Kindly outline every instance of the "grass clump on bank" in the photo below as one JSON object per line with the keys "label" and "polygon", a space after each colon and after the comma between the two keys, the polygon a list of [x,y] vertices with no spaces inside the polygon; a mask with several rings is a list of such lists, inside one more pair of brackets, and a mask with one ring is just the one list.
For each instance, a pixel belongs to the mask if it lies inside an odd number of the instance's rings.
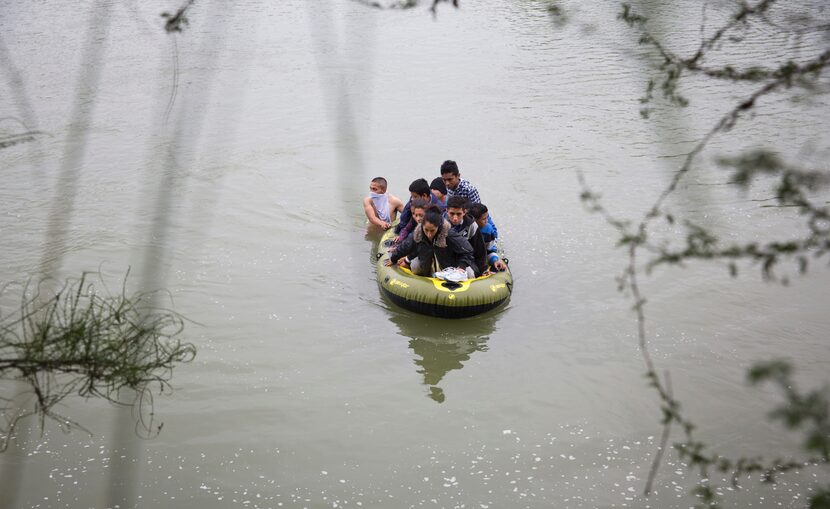
{"label": "grass clump on bank", "polygon": [[[154,306],[155,294],[139,293],[128,296],[126,292],[126,276],[119,295],[99,294],[89,272],[78,279],[69,279],[56,291],[46,294],[43,283],[22,285],[20,303],[15,312],[7,315],[0,306],[0,409],[3,419],[0,423],[0,450],[5,450],[21,418],[35,415],[39,417],[42,430],[47,418],[55,420],[66,431],[84,427],[54,411],[68,396],[76,395],[85,398],[102,398],[115,404],[139,406],[139,416],[148,405],[152,411],[152,390],[157,389],[160,393],[170,388],[173,366],[193,360],[196,347],[179,339],[184,328],[184,318],[175,312]],[[6,396],[2,387],[10,388],[12,379],[22,383],[29,398],[25,406],[18,405],[21,394]],[[120,400],[119,393],[122,389],[131,389],[136,398],[132,402]],[[138,423],[150,432],[151,424],[141,419]],[[0,294],[9,291],[5,286]]]}

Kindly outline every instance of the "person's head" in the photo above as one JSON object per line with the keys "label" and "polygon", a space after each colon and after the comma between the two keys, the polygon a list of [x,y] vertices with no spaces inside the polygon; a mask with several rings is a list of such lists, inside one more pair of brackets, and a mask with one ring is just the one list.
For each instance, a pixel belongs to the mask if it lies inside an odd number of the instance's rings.
{"label": "person's head", "polygon": [[467,199],[457,195],[449,198],[447,202],[447,217],[452,225],[458,225],[462,223],[467,207]]}
{"label": "person's head", "polygon": [[441,167],[441,178],[447,188],[453,190],[457,187],[460,181],[460,175],[457,163],[451,160],[446,160]]}
{"label": "person's head", "polygon": [[427,209],[422,224],[423,234],[429,239],[432,240],[440,229],[444,220],[439,208],[433,206]]}
{"label": "person's head", "polygon": [[430,184],[430,189],[433,195],[439,200],[443,201],[447,193],[447,188],[443,181],[441,177],[436,177]]}
{"label": "person's head", "polygon": [[430,205],[429,202],[421,198],[419,198],[412,201],[410,208],[412,214],[412,218],[416,221],[417,224],[421,224],[425,214],[426,208]]}
{"label": "person's head", "polygon": [[479,203],[475,203],[468,208],[468,212],[473,218],[481,229],[487,224],[488,216],[489,216],[488,209],[484,204]]}
{"label": "person's head", "polygon": [[371,180],[369,188],[372,193],[381,194],[385,193],[387,189],[387,180],[382,177],[376,177]]}
{"label": "person's head", "polygon": [[416,199],[420,198],[428,200],[430,195],[430,190],[429,183],[425,179],[421,178],[414,181],[410,184],[409,189],[412,199]]}

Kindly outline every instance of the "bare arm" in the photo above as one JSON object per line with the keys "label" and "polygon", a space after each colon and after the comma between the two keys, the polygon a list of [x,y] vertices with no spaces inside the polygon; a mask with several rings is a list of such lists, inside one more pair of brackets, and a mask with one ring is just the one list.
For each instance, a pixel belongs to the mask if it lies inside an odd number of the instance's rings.
{"label": "bare arm", "polygon": [[364,211],[368,220],[373,224],[384,229],[388,229],[391,225],[388,223],[380,219],[370,198],[366,197],[363,202],[364,204]]}

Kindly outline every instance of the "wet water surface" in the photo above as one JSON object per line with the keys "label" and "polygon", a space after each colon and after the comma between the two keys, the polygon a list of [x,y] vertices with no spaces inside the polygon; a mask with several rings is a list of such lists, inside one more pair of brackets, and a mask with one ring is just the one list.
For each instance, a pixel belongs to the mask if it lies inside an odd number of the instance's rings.
{"label": "wet water surface", "polygon": [[[113,3],[106,22],[88,16],[94,5],[0,3],[0,32],[6,52],[0,90],[0,115],[20,118],[49,134],[0,151],[0,282],[23,280],[50,259],[61,277],[96,269],[113,289],[131,267],[130,285],[156,284],[169,289],[175,309],[191,319],[185,335],[199,349],[195,362],[175,368],[172,394],[155,395],[155,419],[165,425],[156,438],[114,442],[115,411],[102,402],[69,400],[62,411],[91,429],[64,434],[53,424],[1,457],[4,472],[20,472],[18,507],[105,507],[114,462],[123,455],[135,465],[134,490],[140,507],[470,507],[689,507],[695,478],[669,453],[649,499],[641,495],[661,430],[657,399],[646,385],[630,301],[615,288],[626,261],[612,229],[580,204],[579,170],[614,215],[636,220],[650,207],[695,143],[749,89],[690,79],[683,91],[693,104],[684,110],[659,106],[648,121],[638,114],[652,65],[635,32],[617,19],[617,3],[563,3],[568,20],[558,24],[542,2],[464,2],[458,11],[443,4],[434,19],[425,8],[384,12],[353,2],[195,3],[181,35],[163,34],[161,13],[174,7],[165,1]],[[782,355],[794,360],[805,388],[826,382],[829,272],[820,264],[787,286],[765,283],[756,267],[745,265],[735,280],[724,265],[695,264],[656,271],[643,281],[654,360],[672,373],[673,388],[706,439],[734,455],[786,454],[801,442],[764,418],[778,396],[745,386],[744,372],[754,361]],[[454,159],[493,213],[511,262],[516,288],[508,306],[479,318],[453,321],[422,317],[397,308],[380,296],[360,201],[372,176],[385,175],[393,194],[406,197],[410,180],[435,177],[444,159]],[[829,134],[826,96],[792,102],[783,95],[766,98],[754,119],[715,139],[669,201],[670,208],[735,241],[790,235],[801,224],[791,210],[759,206],[773,191],[737,192],[711,160],[749,147],[770,146],[787,156],[820,162]],[[774,488],[753,485],[726,498],[729,507],[801,507],[813,474],[787,477]],[[651,25],[679,51],[690,51],[700,41],[700,6],[656,6],[667,10]],[[46,242],[56,201],[71,192],[74,199],[63,242]],[[778,40],[761,34],[740,47],[742,60],[761,59]],[[731,12],[720,2],[708,2],[709,28]],[[802,39],[805,56],[821,47],[821,39]],[[84,63],[95,51],[101,50],[97,76]],[[59,180],[62,168],[76,175],[72,189]],[[15,121],[3,119],[0,134],[17,129]],[[12,67],[26,95],[13,86]]]}

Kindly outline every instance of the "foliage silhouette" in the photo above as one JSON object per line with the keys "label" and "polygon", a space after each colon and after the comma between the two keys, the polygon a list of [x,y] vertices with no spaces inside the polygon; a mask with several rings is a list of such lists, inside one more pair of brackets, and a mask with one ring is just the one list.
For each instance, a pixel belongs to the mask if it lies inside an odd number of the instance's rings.
{"label": "foliage silhouette", "polygon": [[[124,404],[118,398],[119,391],[126,388],[136,391],[138,411],[152,410],[152,390],[163,392],[170,389],[169,382],[175,365],[193,360],[196,347],[179,339],[185,322],[183,317],[172,311],[149,306],[151,294],[126,295],[126,278],[119,294],[100,293],[89,273],[83,273],[79,279],[69,279],[52,295],[45,295],[44,284],[21,284],[19,311],[13,314],[0,314],[0,378],[24,383],[35,398],[32,410],[15,411],[14,398],[0,398],[7,405],[0,408],[6,420],[0,428],[0,450],[5,450],[21,418],[37,414],[42,430],[47,418],[54,420],[66,431],[75,428],[84,429],[81,425],[57,413],[56,407],[73,394],[84,398],[98,397],[117,404]],[[148,433],[156,433],[162,427],[143,420],[139,425]]]}
{"label": "foliage silhouette", "polygon": [[[771,67],[755,66],[740,70],[731,65],[716,67],[707,65],[707,56],[720,48],[724,37],[740,43],[741,37],[735,32],[755,23],[770,24],[769,13],[776,0],[763,0],[753,5],[741,2],[737,11],[708,38],[703,39],[696,51],[686,58],[675,55],[647,30],[648,18],[635,12],[629,4],[623,4],[618,18],[640,32],[640,43],[655,48],[661,60],[658,69],[660,76],[650,80],[640,101],[644,106],[641,115],[648,119],[658,86],[668,104],[685,107],[690,103],[679,91],[680,79],[687,75],[699,75],[711,79],[756,84],[756,89],[727,112],[693,147],[670,182],[638,223],[616,217],[603,206],[600,196],[591,190],[582,174],[578,174],[583,189],[581,199],[589,211],[600,214],[619,234],[618,245],[627,249],[628,262],[618,280],[620,290],[630,292],[637,320],[639,345],[646,367],[646,377],[661,401],[663,434],[643,492],[649,494],[670,437],[672,425],[680,426],[685,437],[673,445],[688,468],[698,473],[701,481],[694,491],[703,507],[720,507],[720,489],[710,480],[712,472],[730,473],[733,487],[738,487],[740,479],[759,472],[764,482],[774,483],[778,474],[829,463],[830,425],[828,421],[830,390],[827,386],[804,393],[796,389],[792,379],[793,366],[781,359],[756,364],[748,373],[750,384],[773,382],[782,392],[785,400],[771,412],[770,418],[805,434],[804,457],[793,459],[777,458],[769,461],[759,457],[731,459],[712,451],[712,446],[696,438],[694,422],[682,411],[681,402],[674,397],[669,373],[660,376],[650,353],[646,328],[645,299],[639,280],[656,266],[666,264],[680,265],[689,260],[726,261],[732,276],[737,276],[736,260],[744,259],[759,263],[764,279],[787,284],[787,277],[776,277],[774,269],[783,260],[795,260],[801,273],[806,273],[810,257],[818,259],[830,252],[830,209],[815,203],[809,196],[828,185],[830,177],[825,171],[788,164],[770,150],[756,150],[718,160],[720,166],[733,169],[731,183],[744,189],[762,177],[776,178],[775,199],[779,207],[792,207],[804,218],[806,228],[801,237],[724,246],[716,234],[686,219],[678,220],[665,206],[666,200],[676,189],[702,151],[716,135],[729,131],[756,107],[760,98],[769,94],[799,88],[809,92],[818,89],[823,71],[830,61],[830,48],[805,61],[787,60]],[[652,223],[657,220],[681,224],[685,230],[685,245],[680,249],[670,249],[653,239]],[[830,507],[830,486],[818,486],[809,495],[810,508]]]}
{"label": "foliage silhouette", "polygon": [[[363,5],[377,9],[392,10],[405,10],[414,8],[419,6],[421,2],[418,0],[392,0],[387,2],[383,2],[376,0],[352,0]],[[459,0],[432,0],[432,3],[429,9],[434,15],[437,13],[437,6],[441,3],[451,3],[455,8],[459,8]]]}

